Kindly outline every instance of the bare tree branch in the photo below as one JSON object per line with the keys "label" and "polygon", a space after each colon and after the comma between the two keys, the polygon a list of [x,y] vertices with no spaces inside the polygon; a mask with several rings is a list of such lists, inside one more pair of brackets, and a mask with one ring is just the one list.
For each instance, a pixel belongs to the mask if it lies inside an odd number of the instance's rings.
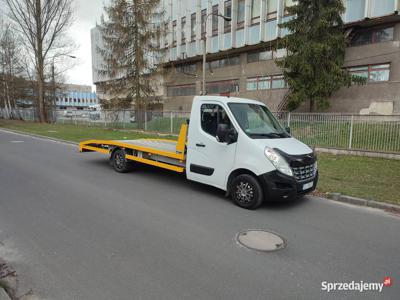
{"label": "bare tree branch", "polygon": [[47,121],[47,109],[51,106],[46,101],[46,67],[53,58],[63,52],[67,51],[69,45],[63,40],[66,31],[72,23],[73,11],[72,0],[3,0],[8,9],[9,15],[16,25],[28,50],[29,56],[31,55],[35,72],[36,89],[39,118],[41,122]]}

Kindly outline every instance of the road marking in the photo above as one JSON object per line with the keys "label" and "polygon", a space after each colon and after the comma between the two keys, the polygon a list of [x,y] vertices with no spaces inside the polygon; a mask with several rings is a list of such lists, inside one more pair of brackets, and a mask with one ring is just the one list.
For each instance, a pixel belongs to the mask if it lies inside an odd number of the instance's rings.
{"label": "road marking", "polygon": [[25,141],[16,140],[12,140],[14,141],[10,141],[10,143],[22,143]]}
{"label": "road marking", "polygon": [[0,132],[17,135],[34,139],[38,140],[47,141],[51,142],[56,143],[67,145],[75,147],[79,144],[75,142],[74,142],[58,140],[54,138],[51,137],[41,136],[32,135],[28,133],[23,133],[12,131],[5,129],[0,129]]}

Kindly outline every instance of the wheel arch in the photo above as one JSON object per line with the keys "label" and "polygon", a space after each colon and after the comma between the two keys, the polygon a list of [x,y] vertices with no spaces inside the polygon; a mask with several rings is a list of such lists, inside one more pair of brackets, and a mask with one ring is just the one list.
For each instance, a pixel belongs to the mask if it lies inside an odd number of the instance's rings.
{"label": "wheel arch", "polygon": [[243,174],[247,174],[252,176],[257,180],[259,180],[257,175],[253,172],[245,168],[239,168],[234,170],[233,170],[228,177],[227,183],[226,186],[226,196],[229,196],[230,194],[230,186],[233,179],[238,176]]}

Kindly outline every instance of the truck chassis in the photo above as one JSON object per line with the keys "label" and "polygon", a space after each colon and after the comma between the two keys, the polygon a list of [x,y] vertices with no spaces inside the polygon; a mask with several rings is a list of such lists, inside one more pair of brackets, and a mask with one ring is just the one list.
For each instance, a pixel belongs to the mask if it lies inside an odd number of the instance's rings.
{"label": "truck chassis", "polygon": [[188,124],[182,124],[177,141],[165,139],[148,139],[126,140],[90,140],[79,143],[79,152],[98,152],[104,154],[108,154],[112,155],[114,150],[121,149],[125,151],[125,159],[129,161],[133,161],[166,169],[177,172],[182,173],[185,171],[186,147],[187,132]]}

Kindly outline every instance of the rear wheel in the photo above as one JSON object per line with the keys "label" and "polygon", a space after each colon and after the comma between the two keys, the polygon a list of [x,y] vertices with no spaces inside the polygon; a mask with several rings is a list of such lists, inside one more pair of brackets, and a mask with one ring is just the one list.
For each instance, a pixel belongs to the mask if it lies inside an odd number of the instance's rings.
{"label": "rear wheel", "polygon": [[130,171],[131,169],[131,163],[126,159],[125,154],[126,156],[126,151],[123,149],[117,149],[113,151],[111,157],[111,163],[115,171],[119,172],[120,173],[125,173]]}
{"label": "rear wheel", "polygon": [[256,209],[262,204],[263,200],[263,191],[261,186],[257,179],[253,176],[248,174],[239,175],[232,180],[230,188],[230,194],[235,204],[243,208],[248,209]]}

